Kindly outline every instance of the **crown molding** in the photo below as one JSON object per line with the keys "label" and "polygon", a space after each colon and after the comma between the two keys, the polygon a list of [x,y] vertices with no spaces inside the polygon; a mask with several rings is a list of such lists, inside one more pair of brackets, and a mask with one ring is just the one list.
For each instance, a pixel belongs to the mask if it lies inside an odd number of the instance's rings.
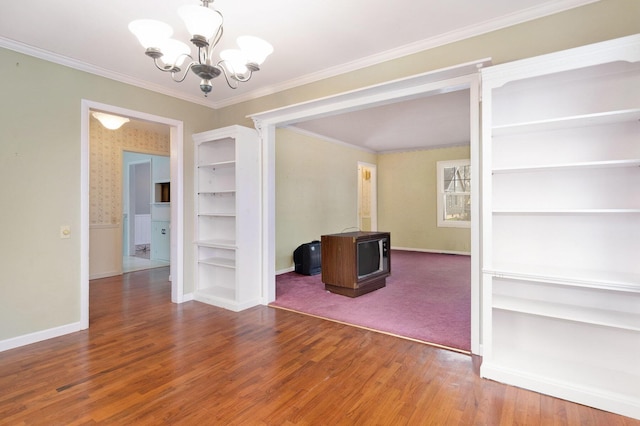
{"label": "crown molding", "polygon": [[293,125],[289,125],[282,127],[288,130],[299,134],[323,140],[327,142],[347,147],[356,150],[374,154],[379,153],[374,150],[361,146],[356,145],[337,139],[333,138],[311,131],[300,128]]}
{"label": "crown molding", "polygon": [[164,86],[156,84],[143,80],[135,78],[74,59],[32,46],[21,42],[6,38],[0,36],[0,47],[50,62],[120,82],[151,91],[205,106],[212,108],[214,107],[211,102],[196,96],[190,96],[180,91],[168,89]]}
{"label": "crown molding", "polygon": [[555,0],[492,20],[483,22],[373,55],[289,80],[285,82],[258,89],[217,102],[191,95],[140,79],[135,78],[32,46],[0,36],[0,47],[4,48],[75,69],[183,100],[189,102],[216,109],[248,101],[300,86],[336,76],[434,48],[515,25],[600,1],[601,0]]}

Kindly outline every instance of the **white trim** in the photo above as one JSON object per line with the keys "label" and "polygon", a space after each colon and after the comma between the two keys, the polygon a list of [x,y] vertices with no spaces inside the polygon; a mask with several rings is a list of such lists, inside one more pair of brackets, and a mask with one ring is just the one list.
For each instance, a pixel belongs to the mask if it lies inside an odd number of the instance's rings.
{"label": "white trim", "polygon": [[83,330],[87,328],[80,322],[76,322],[57,327],[52,328],[31,333],[0,341],[0,352],[39,342]]}
{"label": "white trim", "polygon": [[297,127],[293,126],[283,126],[283,128],[296,133],[315,138],[320,139],[324,141],[343,146],[353,149],[370,153],[376,153],[376,151],[356,145],[352,144],[314,132]]}
{"label": "white trim", "polygon": [[278,269],[275,273],[276,275],[280,275],[291,272],[295,271],[295,266],[291,266],[291,267],[279,270]]}
{"label": "white trim", "polygon": [[[357,169],[358,179],[360,181],[361,167],[365,167],[371,170],[371,176],[370,178],[372,182],[371,189],[370,209],[371,211],[371,231],[378,231],[378,207],[377,184],[377,165],[370,163],[359,161],[357,163]],[[359,215],[361,194],[361,185],[358,183],[357,207],[356,205],[357,215],[356,221],[358,224],[358,228],[360,228],[360,219]]]}
{"label": "white trim", "polygon": [[184,182],[183,169],[183,122],[172,119],[83,99],[81,105],[81,221],[80,291],[81,297],[80,303],[82,328],[88,328],[89,308],[89,161],[89,110],[99,110],[136,119],[164,124],[170,127],[170,167],[171,178],[176,184],[171,186],[171,216],[172,220],[171,229],[171,254],[170,271],[171,287],[171,300],[175,303],[183,303],[183,274],[184,255],[183,244],[184,222],[183,216],[184,204],[183,186]]}
{"label": "white trim", "polygon": [[392,250],[407,251],[422,252],[427,253],[442,254],[453,255],[457,255],[470,256],[472,252],[454,251],[449,250],[431,249],[414,248],[404,247],[400,247],[392,246],[391,248]]}
{"label": "white trim", "polygon": [[[463,221],[447,220],[444,218],[445,202],[444,197],[445,193],[444,188],[444,169],[446,168],[462,166],[470,166],[471,162],[470,159],[461,159],[457,160],[445,160],[436,162],[436,186],[437,184],[436,193],[437,227],[462,228],[471,228],[471,221]],[[469,190],[469,197],[471,193],[471,189]]]}
{"label": "white trim", "polygon": [[475,354],[482,355],[482,294],[481,290],[483,286],[481,268],[482,248],[480,235],[482,223],[481,208],[481,170],[482,166],[481,151],[481,116],[480,112],[481,106],[481,75],[478,73],[471,76],[470,89],[470,148],[471,170],[471,251],[476,254],[471,257],[471,351]]}
{"label": "white trim", "polygon": [[[342,112],[357,110],[361,108],[457,90],[470,89],[470,133],[472,176],[472,182],[479,179],[480,162],[479,137],[479,87],[480,81],[478,69],[490,63],[490,59],[483,59],[394,81],[269,111],[250,115],[261,136],[263,148],[263,229],[262,233],[263,251],[263,261],[262,282],[264,299],[263,305],[275,301],[275,225],[276,221],[275,192],[275,159],[276,127],[281,127],[296,122]],[[480,290],[481,285],[480,262],[480,212],[477,199],[472,204],[471,249],[472,254],[471,289],[471,352],[477,354],[480,350],[481,309]]]}
{"label": "white trim", "polygon": [[341,113],[360,110],[364,107],[380,106],[405,100],[409,100],[425,96],[452,92],[457,90],[468,89],[470,76],[476,74],[478,70],[491,64],[491,58],[484,58],[478,60],[419,74],[333,95],[258,113],[249,116],[263,126],[276,125],[280,127],[314,118],[320,118]]}
{"label": "white trim", "polygon": [[81,174],[80,185],[80,259],[80,274],[79,278],[80,290],[80,325],[81,329],[87,329],[89,325],[89,268],[90,234],[89,200],[90,176],[89,167],[90,161],[89,138],[89,130],[90,110],[83,99],[81,102],[81,133],[80,138],[81,142],[80,169]]}
{"label": "white trim", "polygon": [[221,108],[269,95],[278,92],[308,84],[392,60],[477,36],[593,3],[600,0],[555,0],[501,17],[469,26],[419,41],[320,71],[251,91],[242,95],[232,97],[216,102],[201,96],[187,94],[179,90],[171,90],[169,85],[160,85],[109,70],[0,36],[0,46],[11,50],[82,71],[97,75],[183,100],[215,109]]}
{"label": "white trim", "polygon": [[104,278],[122,275],[124,271],[120,270],[111,270],[113,271],[109,271],[98,274],[91,275],[89,276],[89,280],[99,279]]}

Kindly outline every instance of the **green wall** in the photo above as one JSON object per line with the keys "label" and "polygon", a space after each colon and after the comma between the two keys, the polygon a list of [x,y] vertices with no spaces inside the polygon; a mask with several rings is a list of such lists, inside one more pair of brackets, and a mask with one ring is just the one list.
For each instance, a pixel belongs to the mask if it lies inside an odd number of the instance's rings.
{"label": "green wall", "polygon": [[378,205],[379,229],[391,232],[392,247],[410,248],[420,250],[470,253],[470,228],[449,228],[437,226],[436,195],[437,183],[436,163],[439,161],[465,159],[470,159],[469,145],[456,147],[384,154],[378,156]]}
{"label": "green wall", "polygon": [[[11,338],[80,322],[80,269],[81,99],[88,100],[184,121],[185,193],[190,194],[193,189],[191,133],[212,129],[214,113],[212,109],[190,103],[0,48],[0,92],[3,98],[0,106],[0,198],[3,204],[0,215],[5,231],[0,242],[0,256],[3,260],[0,282],[0,341]],[[192,250],[192,196],[185,199],[185,249]],[[192,284],[191,252],[187,252],[185,263],[185,287]],[[59,239],[60,225],[71,225],[71,239]]]}
{"label": "green wall", "polygon": [[321,235],[357,229],[357,166],[359,161],[377,165],[378,189],[378,230],[392,232],[392,246],[420,250],[470,253],[470,228],[438,228],[436,218],[436,162],[444,160],[469,159],[469,146],[433,149],[379,155],[316,138],[287,129],[279,129],[277,134],[276,153],[276,272],[293,267],[292,251],[302,243],[320,239]]}
{"label": "green wall", "polygon": [[376,164],[375,154],[333,143],[285,129],[279,129],[277,134],[276,153],[276,270],[282,270],[293,266],[292,254],[294,249],[302,243],[320,239],[321,235],[341,232],[347,228],[357,228],[357,171],[358,161]]}

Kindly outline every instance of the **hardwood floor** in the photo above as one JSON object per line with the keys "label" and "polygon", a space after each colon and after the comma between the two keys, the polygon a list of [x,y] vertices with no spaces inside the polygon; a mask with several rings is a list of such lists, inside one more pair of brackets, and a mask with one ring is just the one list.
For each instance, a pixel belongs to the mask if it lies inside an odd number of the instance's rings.
{"label": "hardwood floor", "polygon": [[171,304],[167,268],[158,268],[90,282],[91,309],[89,330],[0,353],[0,424],[74,425],[78,424],[305,425],[640,425],[638,421],[478,378],[480,359],[377,333],[261,305],[237,314],[196,302]]}

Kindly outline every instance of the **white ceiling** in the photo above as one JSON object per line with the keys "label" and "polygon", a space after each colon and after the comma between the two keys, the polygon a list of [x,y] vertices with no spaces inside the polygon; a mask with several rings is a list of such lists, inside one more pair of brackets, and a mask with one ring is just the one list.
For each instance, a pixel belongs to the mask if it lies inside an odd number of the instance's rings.
{"label": "white ceiling", "polygon": [[[188,42],[189,38],[176,12],[181,4],[200,4],[195,0],[50,0],[31,2],[20,0],[1,0],[0,5],[0,46],[93,73],[215,108],[222,107],[360,68],[422,50],[596,1],[590,0],[396,0],[392,2],[379,0],[335,0],[313,1],[289,0],[216,0],[213,4],[225,17],[224,36],[217,51],[234,47],[237,36],[244,34],[256,35],[270,42],[275,50],[252,80],[234,91],[220,79],[214,82],[213,92],[205,99],[200,91],[198,77],[189,74],[183,83],[174,83],[168,75],[157,70],[128,29],[128,23],[134,19],[151,18],[166,22],[174,28],[174,37]],[[378,150],[381,145],[378,139],[371,137],[366,142],[368,148]],[[351,143],[350,137],[338,134],[335,138]]]}

